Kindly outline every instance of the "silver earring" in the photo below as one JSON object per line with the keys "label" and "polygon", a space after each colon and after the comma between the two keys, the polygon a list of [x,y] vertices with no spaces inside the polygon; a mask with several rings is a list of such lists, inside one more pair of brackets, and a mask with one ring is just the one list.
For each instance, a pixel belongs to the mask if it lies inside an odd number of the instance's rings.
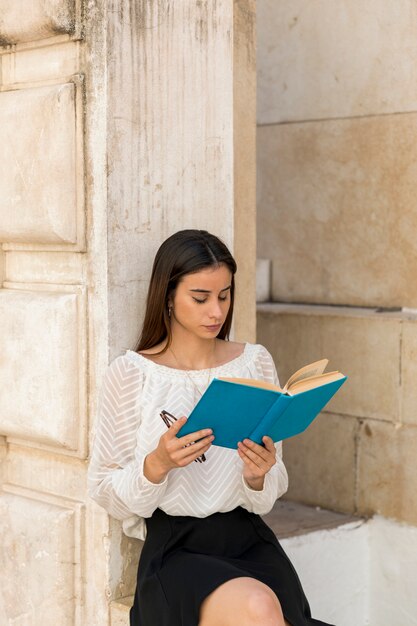
{"label": "silver earring", "polygon": [[172,307],[168,307],[168,313],[170,319],[171,317],[171,315]]}

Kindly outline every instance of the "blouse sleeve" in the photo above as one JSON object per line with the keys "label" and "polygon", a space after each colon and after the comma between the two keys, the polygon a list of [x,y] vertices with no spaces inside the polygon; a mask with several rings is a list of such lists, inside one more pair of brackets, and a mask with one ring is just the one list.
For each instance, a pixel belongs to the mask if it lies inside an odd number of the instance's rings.
{"label": "blouse sleeve", "polygon": [[163,496],[167,486],[167,478],[160,484],[151,483],[143,474],[144,459],[137,451],[137,433],[140,422],[140,414],[138,408],[143,382],[143,372],[123,355],[116,358],[109,366],[106,372],[100,394],[96,431],[88,473],[88,488],[90,497],[103,507],[116,519],[125,520],[134,514],[143,517],[150,517]]}
{"label": "blouse sleeve", "polygon": [[[276,442],[276,462],[269,472],[265,476],[263,489],[259,491],[251,489],[242,476],[242,480],[245,494],[247,499],[247,510],[262,515],[268,513],[272,508],[276,500],[284,494],[288,488],[288,475],[282,457],[282,442]],[[264,380],[279,386],[278,377],[273,359],[269,352],[262,345],[256,363],[259,379]]]}

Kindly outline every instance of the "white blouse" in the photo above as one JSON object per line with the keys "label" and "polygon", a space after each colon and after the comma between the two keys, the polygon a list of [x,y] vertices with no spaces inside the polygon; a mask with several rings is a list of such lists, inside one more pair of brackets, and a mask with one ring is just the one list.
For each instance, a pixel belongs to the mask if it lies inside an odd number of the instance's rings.
{"label": "white blouse", "polygon": [[240,506],[251,512],[265,514],[270,511],[275,501],[288,489],[288,476],[282,460],[282,443],[276,443],[277,461],[265,477],[263,490],[257,492],[249,487],[242,477],[243,462],[236,451],[212,445],[206,454],[206,463],[193,462],[185,467],[171,470],[162,483],[154,484],[143,475],[143,463],[146,455],[155,449],[166,427],[159,414],[163,408],[178,417],[189,414],[213,377],[232,377],[255,378],[279,384],[272,356],[262,345],[246,343],[241,355],[218,367],[202,370],[180,370],[158,364],[143,356],[130,350],[114,359],[107,369],[100,394],[97,426],[88,475],[90,496],[116,518],[123,521],[124,533],[143,540],[146,534],[145,518],[150,517],[157,507],[170,515],[204,517],[216,512],[226,512]]}

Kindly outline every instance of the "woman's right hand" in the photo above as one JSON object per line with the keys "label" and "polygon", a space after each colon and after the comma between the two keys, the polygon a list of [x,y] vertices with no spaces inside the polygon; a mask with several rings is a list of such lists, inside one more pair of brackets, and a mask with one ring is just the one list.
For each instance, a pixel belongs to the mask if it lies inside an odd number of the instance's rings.
{"label": "woman's right hand", "polygon": [[163,482],[168,473],[173,469],[187,466],[209,449],[214,439],[211,429],[205,429],[197,431],[181,437],[176,436],[180,429],[186,423],[187,417],[181,417],[161,436],[157,448],[152,452],[146,456],[144,466],[144,475],[150,482],[157,483]]}

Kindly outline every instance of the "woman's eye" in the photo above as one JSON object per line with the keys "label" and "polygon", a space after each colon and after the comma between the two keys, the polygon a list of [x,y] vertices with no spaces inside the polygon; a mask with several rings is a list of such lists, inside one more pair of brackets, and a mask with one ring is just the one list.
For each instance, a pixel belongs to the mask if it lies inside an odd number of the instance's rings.
{"label": "woman's eye", "polygon": [[[193,300],[198,303],[202,304],[208,301],[206,300],[208,299],[200,299],[193,297]],[[225,297],[219,297],[219,300],[222,301],[226,301],[228,298],[228,296],[223,296]]]}

